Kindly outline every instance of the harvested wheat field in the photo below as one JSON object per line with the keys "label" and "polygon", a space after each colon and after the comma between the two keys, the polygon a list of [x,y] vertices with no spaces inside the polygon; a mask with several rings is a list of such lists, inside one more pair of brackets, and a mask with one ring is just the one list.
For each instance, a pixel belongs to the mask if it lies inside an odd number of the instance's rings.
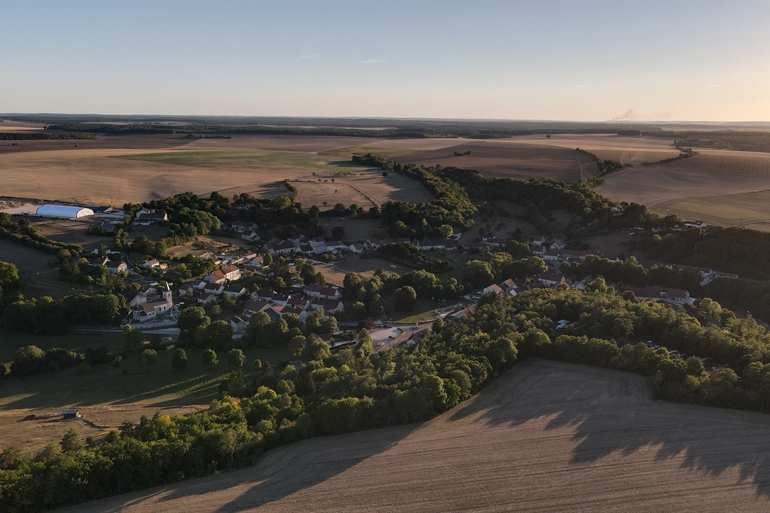
{"label": "harvested wheat field", "polygon": [[353,136],[293,135],[258,135],[256,136],[234,136],[230,139],[200,139],[189,144],[188,148],[209,150],[224,149],[287,151],[308,153],[349,158],[354,153],[365,153],[369,152],[379,154],[378,149],[382,152],[397,153],[432,150],[456,145],[464,139],[450,138],[386,138]]}
{"label": "harvested wheat field", "polygon": [[0,157],[6,154],[10,154],[53,150],[81,152],[85,150],[112,149],[152,149],[180,147],[188,144],[190,140],[181,135],[161,134],[163,135],[102,136],[94,139],[60,140],[20,140],[16,141],[0,140]]}
{"label": "harvested wheat field", "polygon": [[181,151],[106,149],[80,150],[57,150],[0,155],[0,188],[5,196],[67,201],[101,205],[122,205],[127,202],[138,202],[162,198],[187,191],[205,195],[215,190],[230,190],[237,187],[247,187],[257,191],[264,187],[270,188],[287,178],[310,177],[315,172],[332,176],[337,173],[362,171],[366,168],[311,155],[288,152],[222,150],[218,151]]}
{"label": "harvested wheat field", "polygon": [[565,148],[570,149],[580,148],[590,152],[602,159],[610,159],[626,164],[637,166],[645,162],[655,162],[678,156],[680,152],[675,146],[673,139],[637,136],[622,136],[614,134],[554,134],[548,139],[544,135],[518,136],[505,141],[505,143]]}
{"label": "harvested wheat field", "polygon": [[686,512],[767,511],[770,506],[770,418],[766,415],[652,401],[641,376],[556,362],[530,361],[518,366],[476,397],[429,423],[310,440],[272,451],[254,468],[121,496],[72,508],[77,512],[251,511],[383,511],[652,512],[669,511]]}
{"label": "harvested wheat field", "polygon": [[[511,178],[526,179],[532,177],[546,177],[570,182],[574,182],[595,176],[598,170],[594,159],[590,156],[572,149],[496,142],[474,141],[440,149],[415,153],[394,157],[395,161],[430,166],[440,164],[443,168],[448,166],[476,169],[489,178]],[[471,155],[454,156],[454,152],[463,153],[470,150]]]}
{"label": "harvested wheat field", "polygon": [[668,213],[680,215],[687,219],[702,219],[715,224],[729,226],[770,220],[770,204],[766,200],[766,192],[770,190],[770,153],[744,152],[722,150],[700,150],[700,155],[668,163],[621,170],[607,176],[603,185],[596,188],[597,192],[615,201],[627,201],[647,204],[654,211],[664,215]]}

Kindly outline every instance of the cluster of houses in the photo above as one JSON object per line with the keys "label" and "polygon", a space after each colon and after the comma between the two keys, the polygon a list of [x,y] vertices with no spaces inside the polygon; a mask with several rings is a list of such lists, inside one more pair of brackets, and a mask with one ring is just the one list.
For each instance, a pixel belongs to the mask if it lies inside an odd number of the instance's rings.
{"label": "cluster of houses", "polygon": [[582,261],[588,256],[592,254],[612,261],[619,262],[620,258],[616,255],[597,252],[570,250],[565,249],[567,244],[562,240],[558,239],[547,245],[545,239],[542,235],[536,235],[530,245],[532,254],[540,257],[547,262],[563,262],[568,260],[577,261]]}
{"label": "cluster of houses", "polygon": [[241,270],[235,265],[231,264],[214,271],[202,279],[180,286],[179,290],[180,296],[197,296],[197,302],[203,305],[209,304],[214,302],[222,295],[226,296],[239,297],[246,293],[246,288],[239,284],[233,283],[241,278]]}
{"label": "cluster of houses", "polygon": [[257,232],[258,228],[257,224],[253,222],[237,222],[231,224],[230,228],[231,230],[240,234],[241,239],[245,240],[249,242],[255,242],[261,240]]}
{"label": "cluster of houses", "polygon": [[294,293],[284,294],[269,289],[265,289],[252,293],[244,306],[242,314],[231,318],[230,323],[235,333],[241,333],[245,331],[251,316],[260,312],[265,312],[272,320],[276,320],[288,313],[296,314],[303,323],[312,312],[321,310],[328,315],[344,310],[342,299],[343,295],[341,290],[335,287],[317,284],[310,284],[305,286],[294,287]]}
{"label": "cluster of houses", "polygon": [[360,254],[366,251],[370,251],[386,245],[404,242],[411,242],[410,238],[388,239],[382,240],[371,238],[362,243],[347,244],[341,241],[328,241],[321,237],[310,238],[303,235],[285,239],[273,238],[265,245],[264,249],[272,255],[279,255],[286,256],[300,253],[320,255],[326,253],[338,254],[344,252],[350,252]]}
{"label": "cluster of houses", "polygon": [[493,284],[487,287],[482,290],[482,294],[486,294],[491,293],[498,295],[509,295],[516,296],[518,287],[516,283],[511,279],[507,279],[499,284]]}

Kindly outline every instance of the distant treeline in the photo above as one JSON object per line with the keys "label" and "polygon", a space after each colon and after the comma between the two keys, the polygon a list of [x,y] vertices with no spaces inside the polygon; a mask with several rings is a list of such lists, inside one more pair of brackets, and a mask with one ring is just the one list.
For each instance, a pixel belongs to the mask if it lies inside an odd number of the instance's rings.
{"label": "distant treeline", "polygon": [[74,132],[21,132],[17,133],[0,133],[0,140],[89,140],[96,139],[96,135],[92,133]]}

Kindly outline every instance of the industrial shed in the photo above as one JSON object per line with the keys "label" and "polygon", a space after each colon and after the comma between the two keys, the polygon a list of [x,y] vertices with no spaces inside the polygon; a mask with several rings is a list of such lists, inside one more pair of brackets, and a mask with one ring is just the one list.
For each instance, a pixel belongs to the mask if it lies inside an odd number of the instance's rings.
{"label": "industrial shed", "polygon": [[46,204],[41,206],[37,209],[36,214],[38,216],[54,218],[62,218],[67,219],[85,217],[95,215],[92,209],[75,206],[50,204]]}

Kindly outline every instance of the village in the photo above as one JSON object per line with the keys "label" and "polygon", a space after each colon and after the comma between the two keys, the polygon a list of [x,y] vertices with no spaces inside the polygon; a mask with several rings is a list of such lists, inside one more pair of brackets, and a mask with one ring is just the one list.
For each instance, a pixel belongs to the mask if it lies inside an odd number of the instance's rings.
{"label": "village", "polygon": [[[345,331],[362,325],[346,316],[352,303],[341,284],[323,283],[304,284],[298,276],[279,290],[274,287],[249,290],[242,279],[245,274],[269,279],[273,274],[268,263],[280,258],[291,268],[298,259],[318,266],[324,263],[320,258],[332,256],[335,260],[364,258],[381,248],[397,244],[410,244],[425,253],[466,252],[474,254],[503,251],[509,239],[494,235],[483,236],[472,242],[464,240],[459,232],[448,239],[370,238],[359,242],[349,243],[338,240],[300,235],[283,239],[274,237],[264,242],[260,237],[258,224],[251,222],[236,222],[220,226],[224,232],[247,243],[249,248],[237,246],[225,252],[206,251],[199,258],[210,261],[216,268],[205,276],[184,282],[172,290],[167,281],[163,287],[154,282],[125,295],[131,312],[124,322],[138,329],[149,329],[175,326],[181,307],[199,305],[210,309],[225,301],[235,313],[227,318],[235,339],[245,336],[250,319],[257,313],[264,312],[273,322],[287,314],[296,315],[302,325],[312,312],[320,312],[323,318],[334,316],[339,322],[339,331],[315,336],[331,347],[349,346],[351,338]],[[585,290],[594,279],[592,274],[578,279],[567,279],[561,269],[581,262],[591,255],[613,262],[622,262],[618,255],[597,251],[571,250],[563,240],[537,234],[527,241],[532,256],[542,258],[547,269],[518,283],[510,278],[463,294],[451,307],[442,305],[421,321],[407,339],[419,335],[435,318],[450,322],[472,313],[477,302],[486,294],[517,295],[520,291],[541,287],[565,287]],[[110,273],[152,273],[161,277],[174,263],[152,258],[135,266],[136,271],[130,270],[125,258],[115,261],[103,256],[88,256],[89,265],[105,265]],[[659,287],[628,288],[640,300],[660,301],[677,307],[696,302],[688,290]],[[704,285],[715,279],[737,279],[739,275],[700,268],[678,265],[667,265],[675,270],[697,272]],[[166,216],[143,208],[136,215],[135,222],[145,226],[166,221]],[[393,323],[386,314],[370,321],[372,336],[376,338],[378,331],[390,333]],[[392,344],[379,344],[386,348]]]}

